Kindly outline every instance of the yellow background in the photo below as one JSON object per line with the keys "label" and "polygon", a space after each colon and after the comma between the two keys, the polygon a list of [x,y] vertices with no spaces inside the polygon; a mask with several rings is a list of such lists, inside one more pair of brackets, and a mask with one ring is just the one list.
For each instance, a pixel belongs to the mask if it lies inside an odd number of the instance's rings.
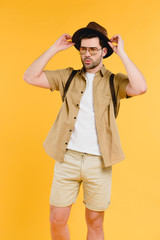
{"label": "yellow background", "polygon": [[[64,33],[72,35],[78,29],[85,26],[91,21],[96,21],[107,29],[109,38],[119,33],[124,41],[124,48],[127,54],[140,70],[146,79],[148,90],[144,95],[122,100],[117,123],[122,145],[126,158],[121,163],[113,165],[111,204],[105,212],[104,226],[105,240],[147,240],[160,240],[159,220],[160,212],[160,129],[160,115],[159,108],[160,96],[159,92],[160,86],[159,40],[160,36],[159,28],[160,24],[160,17],[159,13],[160,5],[159,1],[137,0],[131,2],[126,0],[118,1],[91,0],[63,1],[5,1],[0,2],[0,20],[1,24],[0,33],[1,75],[1,92],[0,96],[1,118],[0,130],[1,134],[0,143],[1,148],[0,187],[0,239],[5,240],[50,240],[49,203],[49,199],[55,161],[46,154],[42,145],[58,113],[62,103],[59,92],[55,91],[51,93],[49,89],[40,88],[27,84],[23,79],[23,75],[26,69]],[[71,236],[71,240],[85,240],[87,232],[85,220],[85,208],[83,201],[82,185],[76,204],[73,205],[68,222]],[[59,53],[50,60],[44,69],[52,70],[72,66],[76,68],[82,67],[78,51],[73,47]],[[115,54],[103,62],[108,69],[115,73],[119,72],[126,73],[125,69],[119,57]]]}

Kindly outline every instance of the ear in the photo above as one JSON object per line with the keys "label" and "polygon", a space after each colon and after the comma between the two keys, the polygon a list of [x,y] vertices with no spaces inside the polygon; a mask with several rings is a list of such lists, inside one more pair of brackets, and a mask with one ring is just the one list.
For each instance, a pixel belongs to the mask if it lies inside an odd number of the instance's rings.
{"label": "ear", "polygon": [[107,48],[105,46],[103,49],[103,55],[104,57],[107,53]]}

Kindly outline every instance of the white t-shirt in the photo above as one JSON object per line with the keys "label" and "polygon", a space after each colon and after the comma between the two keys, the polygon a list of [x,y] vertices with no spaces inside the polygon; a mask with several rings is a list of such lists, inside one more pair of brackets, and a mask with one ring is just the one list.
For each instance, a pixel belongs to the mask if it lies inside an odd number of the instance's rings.
{"label": "white t-shirt", "polygon": [[86,89],[81,99],[79,107],[80,108],[78,114],[77,119],[75,123],[75,126],[72,132],[69,143],[68,144],[67,149],[70,149],[78,151],[97,155],[101,155],[101,154],[98,141],[96,128],[95,117],[93,102],[93,85],[94,73],[90,73],[86,72],[85,74],[86,78]]}

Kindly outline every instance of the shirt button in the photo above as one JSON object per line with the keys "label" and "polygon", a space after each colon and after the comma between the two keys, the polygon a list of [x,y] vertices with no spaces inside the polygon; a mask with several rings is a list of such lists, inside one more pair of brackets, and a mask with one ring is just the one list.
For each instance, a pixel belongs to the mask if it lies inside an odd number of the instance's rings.
{"label": "shirt button", "polygon": [[76,117],[73,118],[76,119]]}
{"label": "shirt button", "polygon": [[83,93],[83,91],[80,92]]}

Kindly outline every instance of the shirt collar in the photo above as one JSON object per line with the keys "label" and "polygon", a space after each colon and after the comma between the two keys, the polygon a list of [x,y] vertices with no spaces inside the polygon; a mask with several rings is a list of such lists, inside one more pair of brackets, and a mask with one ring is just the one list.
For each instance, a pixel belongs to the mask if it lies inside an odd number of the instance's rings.
{"label": "shirt collar", "polygon": [[[94,74],[96,74],[96,75],[100,73],[103,78],[104,74],[108,71],[107,70],[104,64],[103,64],[102,68]],[[83,66],[80,70],[79,68],[79,73],[81,73],[84,77],[85,75],[85,69]]]}

